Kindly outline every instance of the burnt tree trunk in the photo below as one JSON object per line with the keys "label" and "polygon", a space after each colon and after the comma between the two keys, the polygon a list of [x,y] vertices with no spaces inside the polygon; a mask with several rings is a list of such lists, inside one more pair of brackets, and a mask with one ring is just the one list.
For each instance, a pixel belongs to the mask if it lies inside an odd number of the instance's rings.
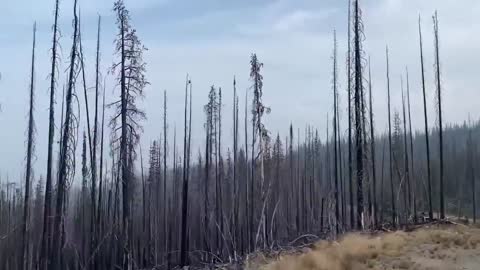
{"label": "burnt tree trunk", "polygon": [[391,109],[390,88],[389,65],[389,61],[388,46],[386,49],[387,74],[387,78],[388,112],[388,132],[389,154],[389,167],[390,185],[391,199],[392,223],[393,227],[396,227],[396,214],[395,197],[394,190],[393,167],[393,157],[392,140],[391,117]]}
{"label": "burnt tree trunk", "polygon": [[59,31],[58,28],[59,6],[59,0],[56,0],[55,5],[55,11],[53,29],[52,54],[50,76],[50,88],[49,111],[49,120],[48,143],[47,165],[46,182],[44,205],[43,226],[39,264],[39,270],[46,270],[51,268],[49,256],[50,252],[51,232],[51,221],[52,193],[52,178],[53,148],[55,128],[54,112],[55,100],[56,73],[58,56],[57,51]]}
{"label": "burnt tree trunk", "polygon": [[428,193],[428,205],[429,219],[432,220],[433,218],[432,191],[432,183],[431,172],[430,153],[429,135],[428,120],[427,111],[426,90],[424,64],[423,49],[422,34],[420,20],[419,16],[419,36],[421,68],[422,85],[423,95],[424,121],[426,146],[427,166],[427,171]]}
{"label": "burnt tree trunk", "polygon": [[[378,223],[377,189],[376,167],[375,152],[375,145],[374,122],[373,114],[372,91],[372,85],[370,59],[369,62],[369,97],[370,119],[370,134],[371,138],[370,145],[372,168],[372,183],[373,209],[372,213],[373,223],[374,227],[377,227]],[[381,191],[383,194],[383,189]]]}
{"label": "burnt tree trunk", "polygon": [[22,228],[22,236],[23,238],[21,251],[22,269],[27,270],[29,269],[29,229],[30,219],[29,215],[30,205],[30,192],[32,173],[32,160],[34,149],[34,100],[35,68],[35,57],[36,35],[36,22],[33,27],[33,43],[32,47],[31,70],[29,101],[29,111],[28,128],[27,132],[28,136],[27,143],[27,160],[25,176],[25,182],[24,205]]}
{"label": "burnt tree trunk", "polygon": [[436,11],[433,18],[434,24],[434,29],[435,51],[435,65],[436,69],[435,71],[436,83],[438,114],[439,136],[439,141],[440,163],[440,174],[439,178],[440,184],[440,219],[445,219],[445,209],[444,186],[444,167],[443,144],[443,134],[442,111],[441,86],[440,67],[439,44],[438,21],[438,15]]}
{"label": "burnt tree trunk", "polygon": [[360,13],[358,0],[355,0],[355,7],[354,38],[355,71],[355,90],[354,94],[355,114],[356,157],[357,188],[357,229],[363,229],[364,222],[363,190],[363,160],[364,156],[363,149],[363,141],[362,143],[363,135],[362,112],[361,105],[363,97],[360,95],[363,91],[362,81],[363,79],[362,75],[361,50]]}

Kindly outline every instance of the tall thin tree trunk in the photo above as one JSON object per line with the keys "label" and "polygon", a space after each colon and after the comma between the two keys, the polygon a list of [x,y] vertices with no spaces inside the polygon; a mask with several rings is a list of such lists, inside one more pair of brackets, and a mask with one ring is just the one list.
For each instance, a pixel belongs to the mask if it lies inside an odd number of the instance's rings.
{"label": "tall thin tree trunk", "polygon": [[361,100],[364,98],[360,95],[363,91],[362,80],[363,80],[362,73],[360,39],[361,39],[359,4],[357,0],[355,2],[355,28],[354,32],[355,38],[355,87],[355,117],[356,139],[356,156],[357,186],[357,228],[362,230],[364,225],[363,206],[363,157],[362,129],[363,127],[362,123]]}
{"label": "tall thin tree trunk", "polygon": [[187,74],[185,90],[185,104],[184,127],[184,146],[183,169],[183,178],[182,201],[182,212],[181,235],[181,251],[180,266],[183,267],[188,264],[188,227],[187,221],[188,211],[188,180],[187,165],[188,159],[187,155],[188,153],[188,149],[187,140],[189,136],[189,132],[187,128],[188,113],[188,87],[191,83],[189,78]]}
{"label": "tall thin tree trunk", "polygon": [[389,59],[388,46],[386,49],[387,75],[387,79],[388,111],[388,133],[389,151],[389,163],[390,185],[391,197],[392,219],[392,224],[395,228],[396,224],[396,216],[395,197],[394,190],[393,167],[392,137],[391,122],[391,109],[390,92],[390,88],[389,65]]}
{"label": "tall thin tree trunk", "polygon": [[25,176],[25,182],[24,205],[22,228],[22,236],[23,238],[21,251],[22,269],[27,270],[29,269],[29,260],[28,256],[29,244],[29,229],[30,221],[29,223],[30,197],[30,190],[32,174],[32,160],[34,149],[34,95],[35,73],[35,59],[36,37],[36,23],[34,23],[33,30],[33,43],[32,47],[31,70],[29,101],[29,111],[27,149],[27,160]]}
{"label": "tall thin tree trunk", "polygon": [[402,80],[402,85],[401,89],[402,93],[402,101],[403,123],[403,136],[404,144],[405,172],[406,184],[404,189],[405,193],[405,197],[408,197],[408,200],[406,200],[405,207],[405,213],[406,215],[405,220],[405,224],[408,224],[408,219],[410,215],[410,211],[411,209],[409,203],[410,205],[411,199],[411,185],[410,180],[409,163],[408,144],[407,135],[406,116],[405,95],[403,87],[403,78]]}
{"label": "tall thin tree trunk", "polygon": [[[100,82],[100,32],[101,16],[98,17],[97,40],[96,63],[95,90],[95,107],[94,118],[93,141],[92,146],[91,170],[92,174],[91,175],[92,182],[91,193],[91,209],[91,238],[92,266],[92,270],[96,270],[98,266],[97,257],[95,253],[97,243],[96,242],[97,237],[98,229],[95,225],[96,219],[96,190],[97,168],[97,161],[98,121],[98,102]],[[101,193],[101,190],[98,191]]]}
{"label": "tall thin tree trunk", "polygon": [[236,89],[236,80],[234,76],[233,83],[233,229],[232,227],[233,232],[232,247],[233,247],[234,259],[235,261],[237,258],[237,254],[238,242],[237,244],[239,233],[238,215],[239,209],[239,187],[237,181],[237,153],[238,141],[237,143],[238,137],[238,99]]}
{"label": "tall thin tree trunk", "polygon": [[129,237],[130,227],[129,221],[130,217],[129,196],[129,190],[130,174],[128,166],[127,131],[127,100],[126,77],[125,71],[126,65],[126,55],[125,33],[127,29],[125,29],[125,18],[121,15],[121,30],[120,28],[121,36],[121,67],[120,82],[121,94],[120,98],[121,104],[121,128],[120,151],[119,163],[121,167],[122,183],[122,221],[123,229],[122,227],[123,241],[123,268],[126,270],[130,270],[131,260],[130,241]]}
{"label": "tall thin tree trunk", "polygon": [[[102,197],[103,191],[102,193],[103,181],[104,177],[103,176],[103,168],[104,138],[104,130],[105,124],[104,126],[105,116],[105,84],[104,86],[103,92],[102,111],[101,136],[100,141],[100,151],[99,184],[99,191],[98,202],[97,207],[98,205],[97,214],[98,212],[97,219],[97,228],[99,228],[98,233],[98,235],[102,235],[104,224],[105,221],[101,220],[105,218],[102,213],[102,207],[103,201]],[[109,216],[107,213],[106,219],[108,220]],[[104,260],[104,258],[101,259]]]}
{"label": "tall thin tree trunk", "polygon": [[347,64],[347,79],[348,111],[348,155],[349,177],[349,188],[350,210],[350,225],[352,229],[354,226],[354,210],[353,187],[353,177],[352,179],[353,172],[353,168],[352,139],[352,114],[351,109],[352,105],[351,103],[352,97],[351,88],[351,0],[349,0],[348,13],[348,41]]}
{"label": "tall thin tree trunk", "polygon": [[474,162],[475,158],[474,157],[474,153],[475,153],[473,149],[476,149],[476,146],[473,141],[472,136],[472,128],[473,128],[470,124],[469,128],[468,137],[467,154],[468,152],[468,167],[470,176],[472,192],[472,215],[474,225],[476,222],[476,196],[475,173]]}
{"label": "tall thin tree trunk", "polygon": [[205,237],[205,249],[207,253],[206,255],[208,260],[210,250],[210,246],[211,240],[210,242],[209,210],[209,189],[210,167],[210,163],[211,157],[210,150],[211,134],[210,119],[211,119],[209,115],[207,115],[206,133],[205,150],[205,167],[204,178],[205,176],[204,185],[204,223],[205,229],[204,227],[205,233],[204,231]]}
{"label": "tall thin tree trunk", "polygon": [[218,175],[218,184],[219,191],[218,196],[219,196],[218,200],[219,216],[217,221],[219,228],[218,246],[219,252],[218,250],[219,255],[222,255],[223,245],[222,237],[224,233],[223,202],[222,195],[223,197],[223,171],[224,171],[222,166],[223,162],[221,150],[221,142],[222,118],[221,114],[222,102],[222,91],[219,87],[218,104],[218,141],[217,154],[219,162],[218,169],[219,170]]}
{"label": "tall thin tree trunk", "polygon": [[49,112],[49,120],[48,143],[47,165],[46,182],[44,207],[43,226],[42,239],[39,263],[40,261],[39,270],[46,270],[51,268],[51,261],[49,260],[51,236],[51,221],[52,195],[53,178],[52,174],[53,152],[53,148],[55,128],[54,111],[55,101],[56,73],[58,56],[57,53],[58,37],[59,33],[58,28],[59,6],[59,0],[56,0],[55,5],[55,11],[53,29],[52,54],[50,76],[50,89]]}
{"label": "tall thin tree trunk", "polygon": [[76,11],[77,5],[77,1],[75,0],[73,12],[74,14],[74,29],[72,46],[70,58],[69,76],[66,97],[66,107],[65,122],[63,128],[62,143],[60,153],[60,160],[59,177],[57,183],[56,212],[54,218],[54,224],[53,231],[57,233],[53,237],[51,257],[52,263],[52,270],[58,270],[62,267],[60,263],[62,255],[61,249],[62,237],[61,233],[63,225],[64,203],[66,199],[67,171],[67,160],[69,148],[69,140],[71,130],[72,112],[72,106],[75,70],[77,53],[78,23],[78,19]]}
{"label": "tall thin tree trunk", "polygon": [[[252,109],[253,114],[252,123],[252,134],[251,157],[251,165],[250,193],[250,237],[249,241],[250,247],[250,252],[254,251],[256,247],[255,246],[255,203],[254,199],[255,181],[256,157],[255,153],[256,131],[257,131],[256,126],[256,115],[255,113],[256,111],[254,107]],[[255,95],[253,98],[255,99]],[[254,106],[254,104],[251,105]]]}
{"label": "tall thin tree trunk", "polygon": [[[173,147],[173,165],[172,163],[173,171],[172,183],[173,187],[173,197],[172,201],[173,201],[172,205],[178,203],[178,196],[177,169],[177,158],[176,131],[176,124],[174,124],[174,128]],[[173,231],[173,228],[176,228],[178,224],[178,211],[171,209],[171,211],[174,211],[173,218],[173,222],[171,222],[171,226],[170,231],[172,232],[170,235],[174,234]],[[173,242],[172,244],[172,249],[178,246],[178,244],[173,245]],[[174,257],[178,259],[178,255]],[[178,239],[178,235],[177,237],[174,239]],[[177,241],[174,242],[177,243]],[[179,231],[174,231],[177,232]]]}
{"label": "tall thin tree trunk", "polygon": [[[377,193],[376,186],[377,188],[376,170],[375,147],[374,121],[373,116],[372,90],[371,67],[371,62],[369,58],[369,98],[370,118],[370,122],[371,150],[370,148],[371,153],[372,171],[373,203],[373,211],[372,215],[374,227],[377,227],[378,223],[377,197]],[[383,189],[381,191],[383,194]]]}
{"label": "tall thin tree trunk", "polygon": [[339,224],[340,220],[339,205],[339,194],[338,188],[339,184],[338,173],[338,160],[337,137],[337,79],[337,61],[336,57],[337,49],[336,33],[334,30],[334,40],[333,63],[333,88],[334,106],[333,111],[334,109],[334,114],[332,124],[333,124],[333,128],[334,160],[334,188],[335,210],[335,231],[338,236],[339,233]]}
{"label": "tall thin tree trunk", "polygon": [[[164,97],[163,128],[163,139],[164,137],[163,144],[163,214],[163,218],[164,224],[163,222],[164,234],[164,247],[165,253],[169,252],[168,247],[168,236],[171,232],[168,227],[167,218],[167,191],[166,193],[167,187],[167,94],[165,89],[164,93]],[[169,256],[165,256],[165,258],[169,258]]]}
{"label": "tall thin tree trunk", "polygon": [[382,157],[381,171],[381,175],[380,192],[381,190],[380,197],[380,216],[379,221],[382,222],[384,221],[384,207],[385,203],[384,198],[385,191],[384,190],[384,183],[385,177],[384,172],[385,166],[385,150],[386,142],[387,141],[383,140]]}
{"label": "tall thin tree trunk", "polygon": [[420,52],[422,83],[424,112],[425,134],[426,145],[427,163],[427,170],[428,192],[428,203],[429,219],[432,220],[433,218],[432,190],[432,182],[431,173],[430,156],[429,133],[428,123],[427,110],[426,93],[425,76],[424,67],[423,46],[421,26],[421,19],[419,16],[419,36]]}
{"label": "tall thin tree trunk", "polygon": [[[292,207],[294,206],[295,198],[295,181],[294,174],[293,161],[294,163],[293,156],[293,128],[292,124],[290,124],[289,133],[289,168],[290,180],[290,188],[289,192],[291,196],[291,204],[289,204],[288,209],[292,208],[292,210],[296,208]],[[289,230],[287,229],[287,233],[290,238],[291,236]],[[289,221],[287,225],[288,226],[287,228],[289,228],[291,223]],[[292,215],[296,217],[296,214]]]}
{"label": "tall thin tree trunk", "polygon": [[438,15],[436,10],[433,18],[434,24],[435,53],[435,64],[436,68],[435,72],[437,93],[439,130],[439,141],[440,163],[440,197],[440,219],[445,219],[445,209],[444,186],[444,168],[443,145],[443,136],[442,113],[441,88],[440,67],[439,44],[438,21]]}
{"label": "tall thin tree trunk", "polygon": [[410,96],[409,77],[408,69],[406,70],[407,88],[407,93],[408,111],[409,125],[410,147],[411,173],[412,171],[411,176],[412,178],[410,179],[412,190],[412,198],[413,216],[413,220],[415,224],[417,221],[417,197],[416,199],[417,186],[414,167],[415,162],[414,161],[413,139],[411,116]]}
{"label": "tall thin tree trunk", "polygon": [[245,212],[246,216],[245,233],[245,246],[248,251],[250,251],[250,209],[249,205],[251,203],[249,195],[250,189],[249,180],[249,168],[248,163],[249,165],[248,148],[248,90],[245,93],[245,103],[244,120],[245,154],[245,182],[246,186],[245,197]]}

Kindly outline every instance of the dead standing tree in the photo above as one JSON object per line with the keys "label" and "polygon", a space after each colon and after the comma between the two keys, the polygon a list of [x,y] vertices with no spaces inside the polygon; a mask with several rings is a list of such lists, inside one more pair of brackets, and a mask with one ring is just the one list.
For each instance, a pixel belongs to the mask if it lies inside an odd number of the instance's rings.
{"label": "dead standing tree", "polygon": [[35,144],[34,139],[35,133],[34,110],[34,95],[35,73],[35,57],[36,35],[36,22],[33,27],[33,41],[32,50],[31,67],[29,99],[29,111],[27,135],[27,151],[26,162],[25,182],[24,205],[24,209],[22,227],[22,236],[23,238],[21,251],[22,269],[27,270],[29,269],[29,223],[30,197],[30,191],[32,176],[32,161],[34,153]]}
{"label": "dead standing tree", "polygon": [[204,183],[204,223],[205,237],[204,242],[207,253],[207,258],[210,251],[211,253],[212,243],[210,236],[211,231],[210,224],[210,214],[209,210],[210,206],[209,198],[210,174],[212,159],[213,146],[214,138],[216,135],[214,129],[214,116],[217,106],[217,97],[216,88],[213,86],[211,86],[210,91],[208,95],[208,103],[204,106],[204,110],[206,118],[205,126],[206,134],[205,154]]}
{"label": "dead standing tree", "polygon": [[[91,165],[91,177],[92,181],[91,194],[91,206],[92,210],[91,221],[91,234],[92,264],[92,269],[96,270],[98,266],[98,260],[95,252],[97,244],[97,241],[100,236],[98,229],[100,229],[96,225],[96,221],[98,213],[97,212],[96,202],[97,198],[96,188],[97,172],[97,157],[98,135],[98,107],[99,99],[100,77],[100,34],[101,16],[98,17],[97,36],[96,60],[95,89],[95,102],[93,136],[92,148]],[[98,192],[99,195],[102,191],[100,188]],[[102,173],[100,170],[100,174]]]}
{"label": "dead standing tree", "polygon": [[59,5],[59,0],[56,0],[55,5],[55,11],[53,29],[52,54],[50,76],[50,88],[49,111],[49,120],[48,143],[47,164],[46,183],[44,204],[43,228],[40,252],[39,263],[39,270],[46,270],[50,268],[50,263],[49,259],[51,236],[51,218],[52,196],[53,177],[52,173],[53,153],[53,148],[55,128],[55,123],[54,116],[56,77],[57,71],[57,61],[59,60],[58,51],[58,39],[60,35],[58,27]]}
{"label": "dead standing tree", "polygon": [[402,98],[403,132],[403,136],[404,156],[405,184],[404,193],[406,199],[408,197],[409,200],[405,199],[405,224],[408,224],[408,220],[410,216],[411,206],[410,208],[411,198],[411,187],[410,178],[409,165],[408,142],[407,138],[406,113],[405,94],[403,84],[403,78],[401,78],[401,90]]}
{"label": "dead standing tree", "polygon": [[430,158],[429,130],[428,125],[427,107],[426,96],[425,74],[424,67],[423,44],[422,39],[421,20],[419,16],[419,42],[420,50],[421,70],[423,97],[424,119],[425,135],[426,145],[427,167],[427,171],[428,193],[428,207],[429,217],[431,221],[433,218],[432,191],[432,184]]}
{"label": "dead standing tree", "polygon": [[353,179],[352,175],[353,169],[352,141],[352,114],[351,110],[352,106],[352,84],[352,75],[351,68],[352,70],[351,47],[351,0],[349,0],[348,7],[348,40],[347,63],[347,84],[348,106],[348,159],[349,181],[349,185],[350,215],[350,224],[351,228],[354,228],[354,210],[353,187]]}
{"label": "dead standing tree", "polygon": [[[168,138],[167,131],[167,93],[165,89],[164,93],[163,124],[163,153],[163,199],[164,207],[163,214],[164,224],[163,222],[164,230],[164,248],[165,252],[168,252],[168,237],[169,231],[167,219],[167,214],[168,210],[167,205],[167,153],[167,136]],[[169,256],[164,256],[167,257]]]}
{"label": "dead standing tree", "polygon": [[338,104],[337,97],[338,99],[337,88],[337,48],[336,31],[334,31],[334,38],[333,61],[333,94],[334,104],[333,131],[334,137],[333,141],[334,147],[334,189],[335,211],[335,233],[339,235],[339,229],[340,215],[339,208],[340,204],[339,197],[339,189],[338,166],[338,153],[339,149],[337,149],[337,108]]}
{"label": "dead standing tree", "polygon": [[442,107],[441,90],[441,71],[439,51],[439,44],[438,21],[438,15],[436,11],[433,17],[434,30],[435,64],[435,74],[437,106],[438,119],[439,139],[440,166],[440,192],[439,196],[440,200],[440,219],[445,219],[445,209],[444,186],[444,166],[443,143]]}
{"label": "dead standing tree", "polygon": [[396,214],[395,197],[394,190],[393,167],[393,156],[392,143],[391,112],[390,86],[389,63],[389,57],[388,46],[386,49],[386,64],[387,88],[388,120],[388,132],[389,154],[389,165],[390,187],[391,198],[392,220],[392,224],[395,228],[396,224]]}
{"label": "dead standing tree", "polygon": [[[263,229],[263,244],[266,245],[267,236],[266,223],[266,212],[265,210],[269,189],[265,184],[264,157],[265,140],[268,136],[268,132],[263,123],[262,120],[263,115],[270,112],[270,108],[266,107],[265,106],[262,101],[263,91],[263,77],[260,72],[263,65],[258,59],[256,54],[252,54],[250,62],[251,66],[250,73],[250,78],[253,82],[252,89],[253,87],[252,119],[253,127],[252,150],[252,188],[254,183],[255,165],[257,158],[260,162],[260,176],[261,206],[260,222],[258,225],[255,242],[253,246],[255,249],[259,240],[259,236],[261,228]],[[259,149],[256,157],[255,155],[255,144],[258,135]]]}
{"label": "dead standing tree", "polygon": [[[116,80],[120,90],[120,99],[110,105],[115,106],[115,114],[111,120],[110,124],[113,130],[116,142],[120,142],[120,148],[119,166],[121,170],[122,196],[122,231],[123,267],[125,270],[132,269],[132,259],[133,253],[131,249],[130,208],[130,185],[132,173],[130,164],[132,159],[130,151],[138,142],[141,128],[139,121],[145,118],[145,113],[136,106],[136,102],[137,98],[142,97],[144,88],[148,83],[145,77],[146,65],[143,61],[143,53],[146,49],[138,38],[135,30],[130,23],[130,16],[128,11],[125,7],[123,0],[117,0],[114,5],[114,10],[116,14],[116,22],[118,31],[115,42],[115,50],[118,60],[112,67],[112,73],[117,72]],[[120,129],[120,136],[116,135]]]}
{"label": "dead standing tree", "polygon": [[[180,262],[180,266],[183,267],[189,264],[188,251],[189,240],[188,233],[188,194],[189,174],[190,152],[191,130],[191,81],[187,75],[186,83],[185,88],[185,98],[184,131],[184,145],[183,168],[182,199],[181,230],[181,239]],[[188,113],[188,105],[190,101],[190,116]],[[190,85],[190,99],[189,101],[188,88]]]}
{"label": "dead standing tree", "polygon": [[239,184],[237,182],[237,169],[238,137],[238,98],[236,88],[236,80],[234,76],[233,83],[233,224],[232,222],[233,228],[233,237],[232,244],[234,256],[234,260],[236,260],[239,247],[239,241],[241,241],[239,232],[240,230],[239,218],[240,188]]}
{"label": "dead standing tree", "polygon": [[360,17],[359,1],[355,0],[354,14],[354,61],[355,75],[354,96],[355,118],[355,127],[356,149],[356,161],[357,183],[357,229],[363,229],[364,224],[363,207],[363,174],[364,176],[363,167],[364,152],[363,145],[363,131],[362,110],[361,106],[363,98],[362,94],[363,90],[362,63],[362,51],[361,44],[363,28]]}
{"label": "dead standing tree", "polygon": [[66,95],[65,98],[65,117],[62,129],[59,163],[59,170],[57,182],[56,210],[54,218],[54,224],[53,231],[56,232],[53,237],[50,261],[52,262],[51,269],[56,270],[62,269],[61,261],[62,253],[62,245],[64,234],[64,215],[67,190],[69,185],[68,181],[73,179],[75,168],[75,150],[76,140],[75,136],[77,121],[72,110],[72,104],[76,98],[75,91],[75,85],[79,64],[77,58],[79,57],[78,44],[79,33],[78,30],[77,1],[75,0],[73,11],[73,26],[74,28],[72,46],[70,54],[70,62]]}
{"label": "dead standing tree", "polygon": [[[372,214],[373,226],[377,228],[378,222],[378,214],[377,207],[378,209],[377,200],[377,192],[376,185],[377,187],[376,171],[375,148],[374,124],[373,112],[372,93],[372,88],[371,67],[371,63],[370,58],[368,62],[369,64],[369,82],[368,80],[369,86],[369,94],[370,126],[370,133],[371,139],[370,144],[372,172],[372,180],[373,180],[372,184],[373,190],[372,188],[373,198],[373,209]],[[383,192],[383,190],[380,191]]]}
{"label": "dead standing tree", "polygon": [[412,127],[411,116],[410,95],[410,90],[409,77],[408,68],[406,68],[407,90],[407,96],[409,127],[410,151],[411,169],[411,174],[412,178],[410,180],[412,188],[412,201],[411,199],[413,214],[413,220],[415,224],[417,221],[417,200],[416,196],[417,190],[417,184],[415,179],[414,160],[413,139]]}

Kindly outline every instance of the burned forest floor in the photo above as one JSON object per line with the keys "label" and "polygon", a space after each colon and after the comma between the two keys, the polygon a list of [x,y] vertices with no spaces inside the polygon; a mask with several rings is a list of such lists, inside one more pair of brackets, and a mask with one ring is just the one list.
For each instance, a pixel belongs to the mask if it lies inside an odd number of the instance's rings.
{"label": "burned forest floor", "polygon": [[394,232],[392,231],[347,234],[336,241],[321,241],[295,252],[280,252],[272,256],[255,255],[250,257],[242,268],[250,270],[377,270],[403,269],[424,270],[475,270],[480,269],[480,227],[469,226],[453,222],[440,223],[428,224]]}

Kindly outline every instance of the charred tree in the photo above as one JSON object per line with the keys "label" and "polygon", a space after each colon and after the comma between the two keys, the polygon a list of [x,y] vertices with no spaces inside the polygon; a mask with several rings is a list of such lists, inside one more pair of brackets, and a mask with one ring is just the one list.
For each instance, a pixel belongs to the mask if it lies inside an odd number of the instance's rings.
{"label": "charred tree", "polygon": [[403,84],[403,78],[402,83],[401,89],[402,93],[402,103],[403,125],[403,136],[404,156],[404,160],[405,186],[404,190],[406,199],[408,196],[408,200],[405,200],[405,224],[407,224],[411,209],[410,205],[411,201],[411,185],[410,181],[409,160],[408,142],[407,138],[406,113],[405,94]]}
{"label": "charred tree", "polygon": [[362,139],[363,139],[362,109],[361,107],[363,96],[362,97],[363,88],[362,65],[362,57],[361,38],[362,32],[360,18],[360,12],[358,0],[355,0],[354,31],[354,46],[355,80],[354,102],[355,112],[355,127],[356,149],[356,163],[357,185],[357,229],[363,229],[364,224],[363,207],[363,177],[364,173],[363,168],[363,164],[364,152]]}
{"label": "charred tree", "polygon": [[250,193],[249,174],[249,161],[248,150],[249,152],[248,145],[248,90],[245,93],[245,99],[244,122],[245,156],[245,190],[246,188],[245,195],[245,210],[246,218],[244,241],[245,251],[250,251],[250,221],[250,207],[249,207],[251,203],[249,193]]}
{"label": "charred tree", "polygon": [[391,110],[390,87],[389,64],[389,59],[388,46],[386,49],[386,59],[387,65],[386,69],[387,81],[387,86],[388,120],[388,132],[389,154],[389,169],[391,198],[392,224],[395,228],[396,224],[396,216],[395,195],[394,190],[393,167],[393,158],[392,139],[391,116]]}
{"label": "charred tree", "polygon": [[340,211],[339,208],[340,204],[339,197],[339,186],[338,169],[338,165],[337,132],[337,96],[338,98],[337,91],[337,46],[336,33],[334,30],[334,39],[333,62],[333,97],[334,101],[333,116],[333,128],[334,160],[334,189],[335,211],[335,230],[336,234],[339,234]]}
{"label": "charred tree", "polygon": [[353,187],[353,177],[352,179],[353,171],[353,165],[352,142],[352,114],[351,110],[352,106],[352,87],[351,66],[352,62],[351,55],[351,0],[349,0],[348,7],[348,36],[347,67],[347,84],[348,106],[348,159],[349,181],[349,185],[350,215],[350,225],[353,229],[354,225],[354,210]]}
{"label": "charred tree", "polygon": [[59,58],[57,50],[58,48],[58,39],[60,35],[58,27],[59,5],[59,0],[56,0],[55,5],[53,32],[52,51],[50,75],[50,85],[49,114],[48,148],[47,159],[47,166],[46,181],[44,205],[43,228],[39,261],[39,270],[46,270],[50,268],[50,260],[49,260],[51,236],[51,218],[52,196],[53,177],[52,173],[53,153],[53,148],[55,128],[54,111],[57,64]]}
{"label": "charred tree", "polygon": [[426,146],[427,166],[427,171],[428,193],[428,205],[429,219],[433,221],[433,215],[432,194],[432,180],[431,176],[430,153],[429,135],[428,120],[427,112],[426,91],[425,76],[424,67],[423,46],[421,26],[421,20],[419,16],[419,35],[420,53],[421,67],[422,89],[423,95],[424,121]]}
{"label": "charred tree", "polygon": [[29,269],[29,243],[30,205],[30,191],[32,176],[32,161],[34,153],[35,142],[34,141],[35,128],[34,117],[34,95],[35,73],[35,59],[36,37],[36,22],[33,27],[33,43],[32,48],[31,69],[30,82],[29,105],[29,110],[27,134],[28,134],[27,142],[26,165],[25,180],[24,205],[22,228],[22,236],[23,238],[21,251],[22,269],[27,270]]}
{"label": "charred tree", "polygon": [[[95,90],[95,105],[93,131],[93,141],[91,147],[92,148],[91,155],[91,199],[91,232],[92,268],[93,270],[97,270],[97,259],[95,250],[97,244],[98,228],[96,225],[96,220],[97,210],[96,206],[97,194],[96,190],[97,170],[97,157],[98,135],[98,111],[100,79],[100,30],[101,16],[98,17],[97,36],[96,61]],[[98,192],[100,195],[101,191],[99,188]]]}
{"label": "charred tree", "polygon": [[[373,209],[372,214],[373,224],[376,228],[378,224],[378,219],[377,190],[376,166],[375,151],[375,145],[374,122],[373,114],[372,91],[371,65],[371,62],[369,58],[369,93],[370,125],[370,145],[372,172],[372,177]],[[383,192],[383,190],[380,191]]]}
{"label": "charred tree", "polygon": [[[134,154],[133,150],[138,142],[141,129],[139,121],[145,119],[145,113],[137,107],[136,100],[142,97],[144,88],[148,83],[145,77],[146,65],[143,61],[143,53],[146,49],[142,44],[137,35],[135,30],[130,23],[131,19],[129,13],[124,4],[123,0],[117,0],[114,5],[114,10],[116,14],[116,22],[118,29],[115,42],[115,53],[118,59],[112,67],[112,72],[117,73],[116,80],[120,90],[120,99],[112,104],[115,106],[115,113],[111,120],[110,124],[114,131],[116,141],[120,141],[119,152],[119,173],[122,185],[122,222],[121,239],[123,255],[122,256],[122,264],[124,269],[132,269],[133,266],[131,216],[130,209],[132,178],[132,171]],[[119,130],[119,135],[116,134]]]}
{"label": "charred tree", "polygon": [[471,125],[470,125],[468,133],[467,142],[467,174],[470,179],[472,192],[472,215],[474,225],[476,222],[476,190],[475,177],[476,179],[474,163],[475,158],[474,149],[476,149],[476,146],[474,142],[473,142]]}
{"label": "charred tree", "polygon": [[[212,159],[213,146],[215,133],[214,128],[214,116],[216,109],[216,104],[217,100],[215,87],[212,85],[208,97],[208,103],[204,107],[204,111],[206,116],[205,131],[206,129],[205,159],[204,178],[205,176],[204,185],[204,215],[205,237],[205,246],[207,253],[211,252],[212,242],[210,238],[210,215],[209,210],[210,204],[209,197],[210,175]],[[208,253],[207,257],[210,255]]]}
{"label": "charred tree", "polygon": [[[163,218],[164,224],[163,222],[164,234],[164,249],[167,254],[168,252],[168,236],[171,232],[168,227],[167,206],[167,93],[165,89],[164,93],[163,120],[163,207]],[[164,256],[167,257],[169,256]]]}
{"label": "charred tree", "polygon": [[[290,124],[289,131],[289,155],[288,153],[289,159],[289,168],[290,180],[289,178],[290,185],[291,203],[290,205],[289,203],[289,208],[293,206],[294,206],[295,198],[295,185],[294,168],[293,147],[294,141],[293,143],[294,138],[293,131],[293,126],[294,125]],[[298,227],[298,223],[295,223],[297,227],[295,231],[298,231]],[[294,218],[299,213],[293,214]],[[287,228],[291,227],[290,226],[290,223],[288,223]],[[290,233],[288,233],[289,238],[290,237]],[[295,222],[298,219],[296,218],[295,218]]]}
{"label": "charred tree", "polygon": [[189,120],[188,111],[188,86],[192,84],[187,74],[185,90],[185,104],[184,127],[184,150],[183,165],[182,204],[181,238],[180,263],[181,267],[188,265],[188,231],[187,233],[188,226],[187,222],[188,222],[187,216],[188,216],[188,172],[189,153],[189,149],[188,140],[190,135],[189,128],[187,124]]}
{"label": "charred tree", "polygon": [[[265,141],[269,136],[262,119],[265,113],[269,113],[271,109],[264,105],[262,100],[263,92],[263,77],[260,72],[263,65],[258,59],[256,54],[252,54],[250,62],[251,66],[250,71],[250,78],[253,82],[252,89],[253,87],[252,120],[253,127],[252,160],[252,165],[256,164],[256,159],[258,158],[260,165],[259,173],[260,175],[260,199],[261,205],[260,222],[258,226],[256,239],[253,245],[254,249],[256,249],[259,237],[260,228],[262,228],[264,249],[265,248],[267,237],[266,225],[267,219],[265,210],[268,193],[268,188],[265,181]],[[258,155],[255,157],[254,147],[257,137],[258,135],[259,144]],[[252,166],[252,188],[254,183],[255,166]]]}
{"label": "charred tree", "polygon": [[233,205],[233,237],[232,244],[234,255],[235,261],[237,257],[238,241],[240,241],[239,228],[240,227],[239,220],[239,214],[240,190],[237,178],[237,164],[238,142],[238,98],[236,88],[236,80],[234,76],[233,83]]}
{"label": "charred tree", "polygon": [[70,56],[70,62],[68,80],[67,90],[65,98],[65,119],[63,124],[62,137],[62,143],[60,151],[60,161],[59,172],[57,182],[56,211],[54,217],[54,222],[53,231],[56,232],[53,238],[50,259],[52,261],[51,270],[58,270],[63,268],[61,264],[62,250],[61,248],[62,244],[63,230],[64,216],[66,196],[68,185],[68,181],[73,177],[74,169],[74,154],[75,138],[76,120],[72,110],[72,102],[74,97],[76,72],[78,51],[77,44],[79,35],[78,30],[77,1],[75,0],[73,11],[74,18],[73,25],[74,28],[72,46]]}
{"label": "charred tree", "polygon": [[408,69],[406,70],[407,88],[407,98],[408,112],[409,132],[410,148],[411,172],[411,176],[410,183],[411,181],[412,199],[411,199],[413,214],[413,220],[415,224],[417,221],[417,200],[416,196],[417,188],[417,184],[415,178],[414,160],[413,139],[412,125],[411,118],[410,94],[410,89],[409,78]]}
{"label": "charred tree", "polygon": [[445,219],[445,209],[444,186],[444,167],[443,144],[443,134],[442,111],[442,107],[441,84],[441,78],[440,76],[441,72],[439,50],[439,42],[438,19],[438,15],[436,11],[433,17],[434,30],[435,64],[436,93],[437,105],[439,138],[440,168],[439,182],[440,184],[440,192],[439,196],[440,200],[440,219]]}

